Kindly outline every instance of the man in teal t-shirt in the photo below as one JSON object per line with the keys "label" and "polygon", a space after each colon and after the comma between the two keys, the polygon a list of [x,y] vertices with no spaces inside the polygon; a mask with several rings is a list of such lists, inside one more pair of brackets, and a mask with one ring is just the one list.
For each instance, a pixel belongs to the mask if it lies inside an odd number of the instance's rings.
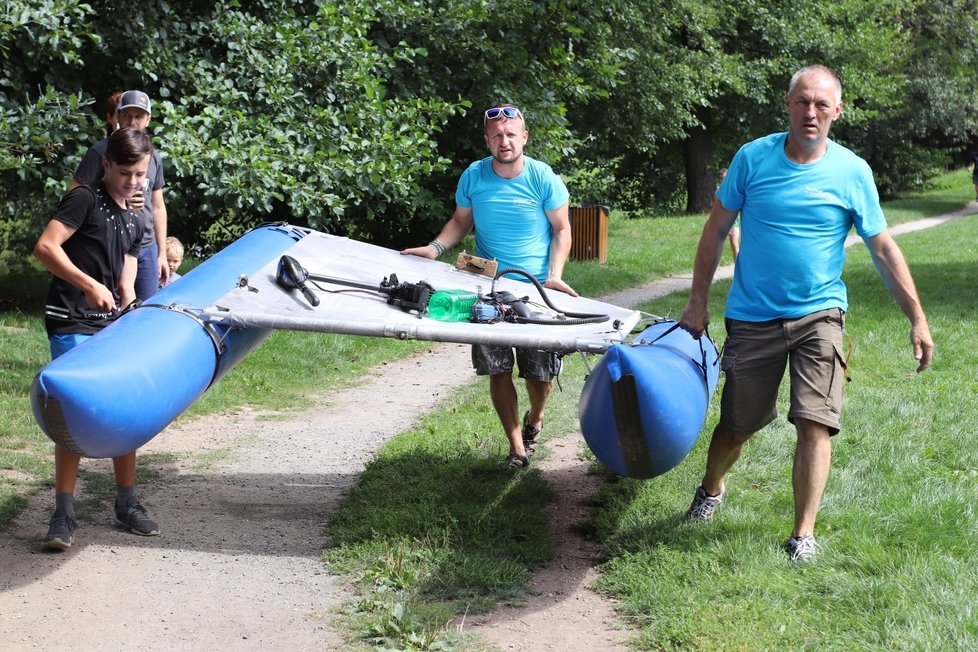
{"label": "man in teal t-shirt", "polygon": [[869,166],[857,155],[827,138],[831,124],[842,115],[841,84],[833,72],[823,66],[811,66],[794,73],[785,100],[790,130],[751,141],[737,152],[719,189],[697,249],[691,294],[679,322],[698,338],[709,322],[708,294],[728,233],[739,213],[741,225],[741,245],[726,306],[726,340],[720,365],[725,375],[720,419],[713,432],[705,472],[686,517],[694,522],[711,520],[725,493],[724,477],[739,457],[748,438],[775,419],[779,386],[790,360],[791,398],[787,419],[795,425],[797,436],[793,474],[795,519],[793,531],[785,546],[792,562],[811,560],[817,551],[813,530],[831,461],[831,437],[839,431],[846,361],[842,351],[847,295],[841,275],[845,257],[844,244],[851,227],[862,237],[888,290],[911,323],[910,339],[920,372],[928,367],[934,354],[931,334],[910,273],[901,251],[889,233]]}
{"label": "man in teal t-shirt", "polygon": [[553,229],[547,211],[560,212],[562,207],[566,217],[569,196],[566,186],[548,165],[524,155],[522,172],[514,178],[503,178],[495,169],[494,158],[490,156],[471,164],[462,175],[457,186],[455,198],[458,207],[472,211],[475,228],[476,255],[498,260],[501,269],[514,267],[525,270],[543,284],[551,277],[550,261]]}
{"label": "man in teal t-shirt", "polygon": [[[520,268],[535,277],[544,287],[565,292],[575,297],[577,293],[560,278],[571,247],[571,229],[568,214],[569,194],[565,185],[548,165],[525,155],[524,149],[529,137],[522,112],[513,105],[505,104],[488,109],[483,115],[484,138],[491,155],[471,164],[461,176],[457,186],[455,212],[438,236],[426,246],[406,249],[402,253],[434,259],[459,242],[475,227],[476,255],[498,261],[499,269]],[[512,469],[526,468],[542,426],[545,407],[554,379],[560,370],[560,357],[553,353],[506,347],[475,345],[472,352],[473,364],[478,375],[488,375],[492,402],[510,443],[510,452],[505,463]],[[525,381],[530,404],[521,421],[517,391],[512,376],[515,361]]]}

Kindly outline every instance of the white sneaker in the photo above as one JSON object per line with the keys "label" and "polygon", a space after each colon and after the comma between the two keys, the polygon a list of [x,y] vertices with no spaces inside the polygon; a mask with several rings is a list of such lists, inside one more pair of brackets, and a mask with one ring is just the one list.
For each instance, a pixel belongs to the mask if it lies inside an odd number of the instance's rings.
{"label": "white sneaker", "polygon": [[818,553],[818,545],[813,535],[804,535],[800,537],[790,537],[785,544],[785,549],[788,554],[791,561],[797,563],[802,563],[810,561],[816,557]]}

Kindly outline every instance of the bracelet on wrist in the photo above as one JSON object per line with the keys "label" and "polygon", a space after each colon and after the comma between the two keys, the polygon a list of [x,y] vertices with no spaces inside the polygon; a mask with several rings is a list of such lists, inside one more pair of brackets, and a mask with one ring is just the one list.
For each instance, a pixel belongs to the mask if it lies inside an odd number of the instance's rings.
{"label": "bracelet on wrist", "polygon": [[445,253],[446,249],[444,245],[443,245],[436,239],[429,242],[429,245],[435,248],[437,257]]}

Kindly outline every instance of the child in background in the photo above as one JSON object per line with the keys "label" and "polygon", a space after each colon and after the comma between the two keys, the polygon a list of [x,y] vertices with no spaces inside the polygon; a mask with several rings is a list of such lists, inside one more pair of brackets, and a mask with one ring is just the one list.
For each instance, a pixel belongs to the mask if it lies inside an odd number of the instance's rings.
{"label": "child in background", "polygon": [[[741,235],[740,220],[739,214],[729,232],[728,237],[734,262],[737,258],[739,253]],[[727,173],[727,168],[724,167],[719,170],[718,179],[718,183],[722,183]]]}
{"label": "child in background", "polygon": [[172,282],[181,277],[177,271],[181,265],[184,257],[184,248],[180,240],[175,237],[171,236],[166,238],[166,257],[170,275],[168,283]]}

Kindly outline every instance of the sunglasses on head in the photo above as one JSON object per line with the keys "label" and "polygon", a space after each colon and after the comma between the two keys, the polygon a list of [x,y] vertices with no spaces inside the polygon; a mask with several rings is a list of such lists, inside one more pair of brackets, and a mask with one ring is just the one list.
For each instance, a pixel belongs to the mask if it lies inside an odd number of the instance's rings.
{"label": "sunglasses on head", "polygon": [[485,111],[484,118],[484,125],[487,121],[505,118],[511,119],[516,118],[524,119],[519,109],[515,107],[508,107],[494,107]]}

